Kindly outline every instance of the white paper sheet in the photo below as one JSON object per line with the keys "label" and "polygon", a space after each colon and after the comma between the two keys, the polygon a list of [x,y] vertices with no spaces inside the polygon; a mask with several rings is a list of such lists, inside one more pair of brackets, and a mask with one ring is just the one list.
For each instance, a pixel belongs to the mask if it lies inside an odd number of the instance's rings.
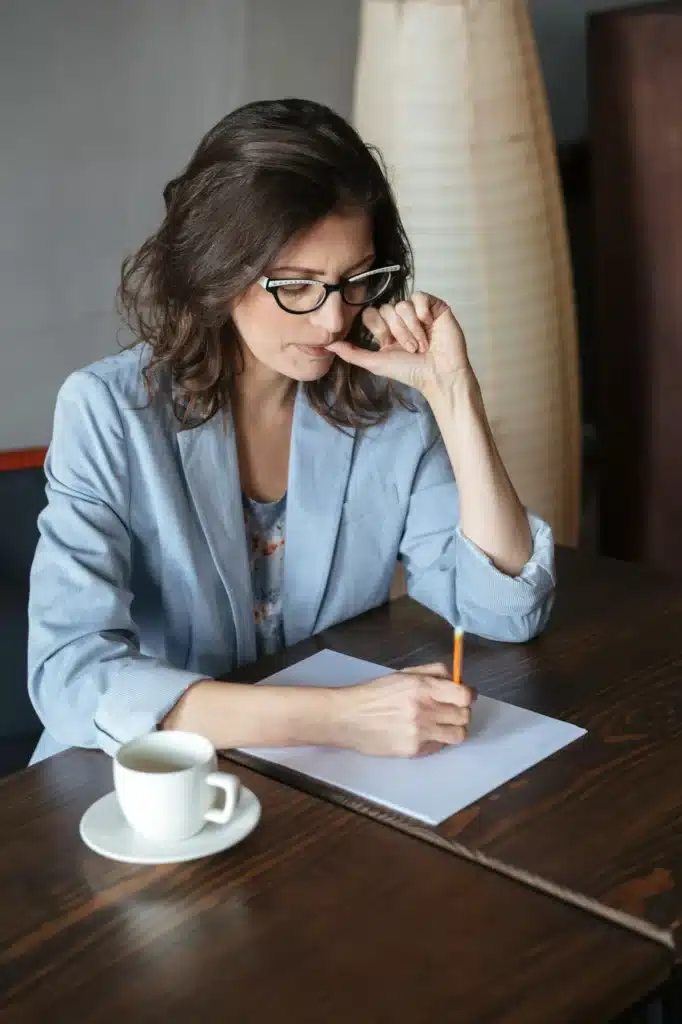
{"label": "white paper sheet", "polygon": [[[480,695],[473,706],[469,738],[462,744],[428,756],[411,759],[371,757],[350,751],[318,747],[260,748],[246,751],[274,763],[280,764],[432,825],[436,825],[484,796],[584,734],[585,729]],[[260,682],[281,685],[341,686],[361,683],[391,672],[383,666],[324,650]]]}

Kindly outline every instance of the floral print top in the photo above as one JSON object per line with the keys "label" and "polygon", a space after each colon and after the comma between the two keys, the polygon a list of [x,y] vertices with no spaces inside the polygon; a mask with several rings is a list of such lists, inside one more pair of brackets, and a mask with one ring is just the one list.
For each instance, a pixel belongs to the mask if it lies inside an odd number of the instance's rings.
{"label": "floral print top", "polygon": [[284,560],[286,494],[278,501],[267,503],[259,502],[243,494],[244,515],[250,563],[254,605],[254,618],[257,650],[258,656],[274,653],[284,646],[284,637],[282,611],[282,580]]}

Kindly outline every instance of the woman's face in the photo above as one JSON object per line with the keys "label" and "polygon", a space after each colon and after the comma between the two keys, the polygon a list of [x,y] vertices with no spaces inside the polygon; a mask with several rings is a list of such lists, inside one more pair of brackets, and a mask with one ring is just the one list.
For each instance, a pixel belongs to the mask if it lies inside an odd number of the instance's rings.
{"label": "woman's face", "polygon": [[[296,315],[281,309],[274,296],[256,282],[237,302],[233,310],[233,320],[237,330],[249,353],[261,364],[277,374],[299,381],[314,381],[324,376],[330,368],[335,356],[326,349],[330,343],[345,339],[360,308],[344,304],[338,292],[330,294],[322,306],[312,312]],[[344,278],[371,268],[374,254],[371,219],[364,213],[331,214],[286,246],[265,273],[268,278],[309,278],[333,284]]]}

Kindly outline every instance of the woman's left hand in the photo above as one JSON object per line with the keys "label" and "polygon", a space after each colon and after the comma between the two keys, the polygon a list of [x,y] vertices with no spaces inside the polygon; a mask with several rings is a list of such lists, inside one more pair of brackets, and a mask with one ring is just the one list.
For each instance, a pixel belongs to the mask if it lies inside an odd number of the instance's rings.
{"label": "woman's left hand", "polygon": [[440,298],[421,292],[415,292],[410,299],[399,302],[396,306],[386,304],[378,308],[368,307],[363,311],[362,321],[380,345],[378,351],[367,351],[344,341],[331,344],[329,349],[345,361],[418,390],[428,398],[428,392],[451,385],[460,371],[471,371],[463,332],[449,306]]}

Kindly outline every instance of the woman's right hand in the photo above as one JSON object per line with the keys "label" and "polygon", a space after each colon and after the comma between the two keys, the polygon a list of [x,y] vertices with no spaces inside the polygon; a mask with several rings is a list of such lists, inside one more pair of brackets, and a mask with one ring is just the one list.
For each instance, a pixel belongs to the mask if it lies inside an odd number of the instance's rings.
{"label": "woman's right hand", "polygon": [[440,662],[411,668],[336,692],[343,703],[341,733],[342,745],[368,755],[413,757],[434,752],[445,746],[457,744],[466,738],[475,691],[465,685],[453,683],[449,668]]}

